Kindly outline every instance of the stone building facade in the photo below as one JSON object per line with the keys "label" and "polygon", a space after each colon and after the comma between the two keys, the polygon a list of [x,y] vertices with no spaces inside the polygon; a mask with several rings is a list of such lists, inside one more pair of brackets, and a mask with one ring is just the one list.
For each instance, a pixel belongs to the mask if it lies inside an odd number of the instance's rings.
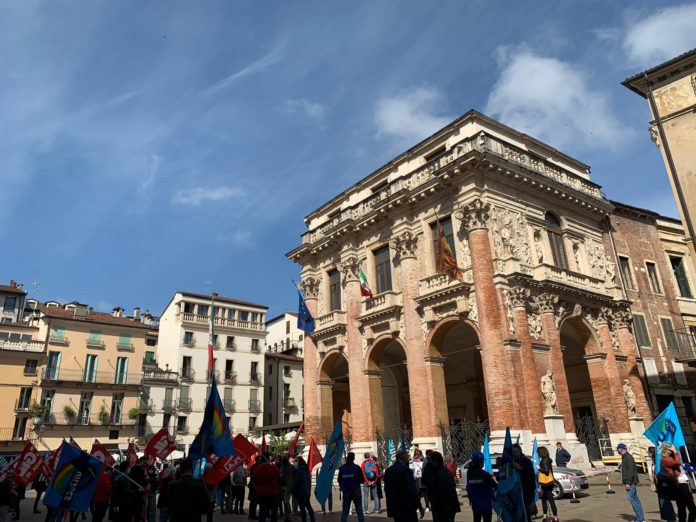
{"label": "stone building facade", "polygon": [[[652,417],[638,365],[638,354],[631,330],[630,309],[617,278],[616,265],[604,243],[613,206],[600,192],[600,187],[590,179],[589,167],[537,140],[472,111],[399,156],[307,216],[301,245],[287,255],[300,265],[305,300],[317,323],[315,334],[305,337],[305,420],[308,436],[322,441],[338,418],[343,420],[354,450],[375,449],[378,433],[408,427],[421,447],[440,446],[448,426],[459,421],[488,421],[494,447],[508,425],[531,447],[532,436],[547,444],[562,439],[575,457],[574,464],[587,465],[588,456],[575,434],[577,415],[607,419],[611,442],[635,439]],[[462,270],[461,281],[435,271],[435,244],[438,222]],[[359,268],[363,268],[375,297],[360,298]],[[551,392],[542,396],[541,379],[552,371]]]}

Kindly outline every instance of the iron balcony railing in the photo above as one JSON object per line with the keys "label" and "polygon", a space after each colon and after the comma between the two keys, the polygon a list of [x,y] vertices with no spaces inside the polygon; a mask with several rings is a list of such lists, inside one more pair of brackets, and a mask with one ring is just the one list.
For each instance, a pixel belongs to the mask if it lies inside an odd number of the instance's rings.
{"label": "iron balcony railing", "polygon": [[68,338],[63,335],[50,335],[49,338],[49,343],[58,344],[69,345],[70,343]]}
{"label": "iron balcony railing", "polygon": [[181,398],[178,400],[177,409],[180,411],[187,411],[185,412],[191,411],[192,403],[192,399],[190,398]]}
{"label": "iron balcony railing", "polygon": [[154,407],[154,403],[152,399],[144,399],[140,398],[138,408],[141,412],[146,413],[153,411]]}
{"label": "iron balcony railing", "polygon": [[261,407],[261,401],[259,400],[249,400],[249,411],[252,412],[259,412]]}
{"label": "iron balcony railing", "polygon": [[181,375],[181,380],[186,380],[190,381],[194,379],[195,377],[195,372],[192,368],[186,367],[185,366],[182,370]]}
{"label": "iron balcony railing", "polygon": [[229,343],[225,345],[225,350],[233,352],[237,351],[237,345],[234,343]]}
{"label": "iron balcony railing", "polygon": [[100,339],[92,339],[88,338],[85,344],[89,347],[100,348],[104,348],[105,346],[105,342]]}
{"label": "iron balcony railing", "polygon": [[236,372],[225,372],[224,377],[224,381],[227,383],[236,383],[237,379],[237,375]]}
{"label": "iron balcony railing", "polygon": [[174,400],[164,400],[163,403],[162,410],[165,412],[170,412],[170,413],[175,411],[175,404]]}
{"label": "iron balcony railing", "polygon": [[288,397],[284,399],[284,408],[289,409],[293,409],[297,408],[297,405],[295,399],[291,397]]}
{"label": "iron balcony railing", "polygon": [[36,367],[25,367],[23,371],[23,375],[26,376],[36,376],[38,373],[38,368]]}
{"label": "iron balcony railing", "polygon": [[262,384],[261,375],[257,372],[252,372],[250,375],[250,383],[259,386]]}
{"label": "iron balcony railing", "polygon": [[696,332],[689,329],[681,329],[672,331],[676,338],[676,349],[672,352],[676,361],[689,363],[690,362],[696,361]]}
{"label": "iron balcony railing", "polygon": [[133,385],[141,385],[143,376],[140,374],[133,374],[92,371],[88,371],[73,369],[66,369],[47,367],[42,371],[42,380],[52,382],[71,382],[87,384]]}
{"label": "iron balcony railing", "polygon": [[118,342],[117,345],[117,350],[120,351],[126,351],[133,352],[134,350],[134,345],[131,343],[126,343]]}
{"label": "iron balcony railing", "polygon": [[128,420],[126,415],[109,415],[106,417],[101,417],[98,413],[92,412],[78,412],[74,415],[67,416],[62,412],[56,413],[45,413],[34,419],[34,424],[45,426],[60,426],[64,425],[81,426],[125,426],[132,425],[134,421]]}
{"label": "iron balcony railing", "polygon": [[236,410],[236,401],[234,400],[224,400],[223,402],[224,408],[226,412],[235,412]]}
{"label": "iron balcony railing", "polygon": [[32,402],[28,399],[26,400],[18,400],[15,402],[15,406],[14,411],[20,413],[22,413],[29,412],[31,408]]}

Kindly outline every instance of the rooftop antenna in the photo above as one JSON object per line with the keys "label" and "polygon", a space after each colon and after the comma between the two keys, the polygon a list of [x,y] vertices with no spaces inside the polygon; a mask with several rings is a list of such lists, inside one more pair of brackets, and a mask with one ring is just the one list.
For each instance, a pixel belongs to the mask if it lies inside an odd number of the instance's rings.
{"label": "rooftop antenna", "polygon": [[[32,295],[38,294],[40,291],[40,283],[37,279],[33,282],[29,284],[33,287]],[[33,312],[36,312],[36,308],[38,301],[38,299],[34,299],[34,301],[32,309]]]}

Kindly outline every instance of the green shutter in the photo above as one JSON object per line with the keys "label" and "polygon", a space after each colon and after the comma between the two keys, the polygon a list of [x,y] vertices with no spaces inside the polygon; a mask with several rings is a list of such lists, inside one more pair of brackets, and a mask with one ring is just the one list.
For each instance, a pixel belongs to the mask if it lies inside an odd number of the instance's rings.
{"label": "green shutter", "polygon": [[664,335],[665,341],[669,350],[673,352],[677,351],[677,341],[675,333],[673,329],[672,323],[670,319],[666,318],[661,318],[660,320],[662,328]]}
{"label": "green shutter", "polygon": [[633,318],[634,331],[636,339],[639,346],[650,347],[651,343],[645,320],[642,315],[634,315]]}

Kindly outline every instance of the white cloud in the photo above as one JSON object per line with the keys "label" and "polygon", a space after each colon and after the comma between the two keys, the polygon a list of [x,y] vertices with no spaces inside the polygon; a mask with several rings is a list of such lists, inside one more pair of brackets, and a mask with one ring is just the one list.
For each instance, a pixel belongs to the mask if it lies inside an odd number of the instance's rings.
{"label": "white cloud", "polygon": [[249,230],[236,230],[220,235],[216,238],[221,242],[231,244],[237,247],[244,248],[252,248],[256,246],[256,242],[252,234]]}
{"label": "white cloud", "polygon": [[300,99],[289,99],[285,101],[284,106],[286,111],[290,113],[302,112],[311,119],[315,120],[319,120],[323,119],[325,112],[324,106],[316,102],[313,102],[305,98]]}
{"label": "white cloud", "polygon": [[663,9],[641,20],[632,23],[627,30],[623,44],[624,49],[630,61],[634,64],[647,67],[657,65],[664,61],[696,47],[696,3],[692,3]]}
{"label": "white cloud", "polygon": [[239,188],[225,187],[206,188],[198,187],[191,189],[180,189],[173,195],[172,202],[174,203],[191,206],[197,206],[206,201],[214,201],[214,202],[226,200],[236,196],[241,196],[245,193]]}
{"label": "white cloud", "polygon": [[419,141],[443,127],[452,119],[448,116],[442,115],[442,108],[445,104],[445,97],[436,88],[424,86],[408,89],[394,96],[381,98],[377,103],[374,118],[378,137],[387,136],[394,137],[404,141]]}
{"label": "white cloud", "polygon": [[593,90],[586,74],[576,66],[558,59],[541,57],[524,48],[512,49],[507,48],[498,50],[501,73],[489,96],[485,111],[508,125],[562,149],[567,147],[580,148],[602,147],[611,149],[620,148],[632,133],[623,127],[611,110],[608,98],[602,91]]}

